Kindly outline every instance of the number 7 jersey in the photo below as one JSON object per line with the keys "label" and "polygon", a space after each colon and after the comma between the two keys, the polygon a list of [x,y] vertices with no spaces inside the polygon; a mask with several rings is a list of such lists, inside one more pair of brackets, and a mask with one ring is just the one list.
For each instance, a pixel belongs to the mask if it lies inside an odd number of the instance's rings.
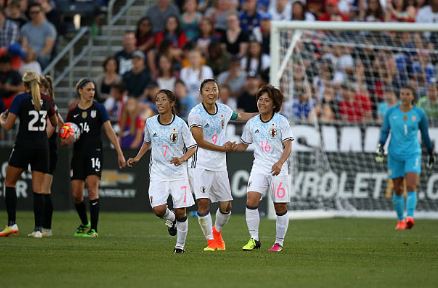
{"label": "number 7 jersey", "polygon": [[[274,113],[273,117],[269,121],[265,122],[261,120],[260,115],[255,116],[247,122],[244,128],[241,140],[244,144],[254,144],[254,160],[252,170],[252,172],[256,172],[264,174],[271,174],[272,166],[280,159],[284,149],[283,142],[289,140],[294,140],[290,125],[287,119],[278,113]],[[287,165],[283,165],[280,175],[288,175],[288,169]]]}

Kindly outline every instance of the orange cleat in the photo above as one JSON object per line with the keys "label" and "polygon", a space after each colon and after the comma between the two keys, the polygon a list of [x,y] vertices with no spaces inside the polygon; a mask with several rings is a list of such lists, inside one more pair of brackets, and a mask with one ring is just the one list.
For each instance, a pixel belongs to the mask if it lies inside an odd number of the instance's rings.
{"label": "orange cleat", "polygon": [[414,218],[412,217],[407,217],[406,220],[406,229],[412,229],[412,228],[415,224]]}
{"label": "orange cleat", "polygon": [[217,250],[221,250],[222,251],[226,250],[225,245],[225,243],[222,237],[221,232],[217,231],[214,225],[213,227],[213,233],[214,241],[216,242],[216,246]]}
{"label": "orange cleat", "polygon": [[217,250],[217,247],[216,242],[213,238],[212,240],[207,240],[208,242],[207,248],[206,246],[203,250],[203,251],[208,252],[213,252]]}
{"label": "orange cleat", "polygon": [[7,237],[11,235],[17,235],[19,234],[19,230],[17,224],[15,224],[11,226],[7,226],[1,231],[0,232],[0,237]]}
{"label": "orange cleat", "polygon": [[405,220],[401,220],[397,221],[397,226],[396,224],[395,230],[399,231],[404,230],[406,230],[406,224]]}

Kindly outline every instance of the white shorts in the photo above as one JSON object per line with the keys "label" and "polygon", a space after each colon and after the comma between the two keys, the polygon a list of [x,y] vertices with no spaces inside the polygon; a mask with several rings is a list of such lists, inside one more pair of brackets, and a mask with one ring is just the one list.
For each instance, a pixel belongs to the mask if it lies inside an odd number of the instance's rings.
{"label": "white shorts", "polygon": [[291,182],[290,175],[279,175],[275,176],[258,173],[251,172],[248,183],[247,192],[256,192],[261,193],[264,197],[268,192],[271,197],[274,203],[289,203],[290,201],[289,193]]}
{"label": "white shorts", "polygon": [[172,196],[173,204],[173,208],[181,208],[193,206],[195,204],[193,198],[192,193],[188,179],[181,179],[183,180],[161,181],[157,181],[151,180],[148,193],[149,195],[149,200],[152,208],[162,205],[167,204],[167,200],[170,194]]}
{"label": "white shorts", "polygon": [[227,171],[212,171],[197,167],[189,169],[189,176],[194,194],[196,199],[208,198],[213,203],[218,202],[224,202],[233,200]]}

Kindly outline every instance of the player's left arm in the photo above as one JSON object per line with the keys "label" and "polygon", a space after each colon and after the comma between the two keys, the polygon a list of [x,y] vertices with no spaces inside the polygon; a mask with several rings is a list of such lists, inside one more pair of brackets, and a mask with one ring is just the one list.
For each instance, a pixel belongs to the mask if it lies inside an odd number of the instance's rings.
{"label": "player's left arm", "polygon": [[283,151],[280,158],[272,167],[272,175],[275,176],[279,174],[283,165],[288,159],[291,153],[292,149],[292,144],[293,138],[290,138],[286,139],[282,142],[284,147]]}
{"label": "player's left arm", "polygon": [[425,113],[423,112],[420,118],[419,126],[420,132],[421,130],[422,140],[423,144],[426,146],[429,158],[428,161],[427,165],[430,169],[432,167],[435,161],[434,150],[433,144],[431,141],[429,134],[429,130],[427,117]]}
{"label": "player's left arm", "polygon": [[113,145],[117,153],[118,159],[119,168],[124,168],[126,165],[126,161],[121,148],[117,137],[113,129],[109,120],[106,120],[103,125],[104,131],[110,141]]}
{"label": "player's left arm", "polygon": [[231,120],[246,122],[247,121],[258,114],[260,113],[255,113],[239,112],[235,112],[234,110],[230,119]]}

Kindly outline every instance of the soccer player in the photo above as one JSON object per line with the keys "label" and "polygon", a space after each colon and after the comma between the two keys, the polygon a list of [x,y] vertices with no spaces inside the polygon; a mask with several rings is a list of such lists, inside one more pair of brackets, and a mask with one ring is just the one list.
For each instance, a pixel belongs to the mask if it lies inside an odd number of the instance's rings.
{"label": "soccer player", "polygon": [[[177,241],[174,249],[174,253],[184,253],[184,248],[188,230],[188,224],[186,212],[186,208],[194,205],[194,202],[188,178],[186,161],[195,153],[197,145],[190,132],[186,123],[179,117],[175,115],[175,109],[176,97],[173,92],[163,89],[158,92],[155,98],[156,104],[159,114],[146,120],[144,138],[144,142],[135,158],[130,158],[127,163],[130,168],[138,162],[151,146],[152,150],[150,165],[150,175],[149,198],[152,209],[156,216],[166,220],[166,223],[169,227],[169,233],[174,236],[176,227]],[[169,195],[172,195],[174,212],[168,209],[167,202]]]}
{"label": "soccer player", "polygon": [[29,236],[36,238],[42,238],[43,215],[44,203],[44,188],[43,190],[44,175],[48,172],[49,166],[49,151],[48,140],[46,132],[47,119],[48,117],[53,126],[57,126],[57,118],[53,106],[45,99],[41,98],[39,83],[39,76],[33,72],[27,72],[22,76],[26,91],[16,96],[13,101],[9,111],[1,114],[0,119],[1,126],[6,130],[10,130],[14,125],[18,116],[20,123],[16,141],[11,153],[6,171],[6,175],[4,183],[5,191],[5,199],[8,218],[8,223],[4,230],[0,232],[0,237],[6,237],[10,235],[19,233],[19,229],[16,223],[16,209],[17,201],[16,188],[16,183],[22,172],[28,169],[29,163],[32,171],[33,206],[34,210],[35,225],[34,230]]}
{"label": "soccer player", "polygon": [[[74,143],[73,150],[73,156],[71,162],[71,182],[73,198],[75,203],[75,207],[79,216],[81,223],[75,231],[74,236],[94,238],[98,237],[97,229],[99,213],[99,183],[101,175],[103,156],[101,134],[102,127],[108,138],[115,148],[117,155],[119,168],[125,167],[126,162],[118,141],[117,137],[112,127],[106,110],[104,106],[94,101],[96,83],[89,79],[80,79],[76,86],[76,91],[79,97],[79,104],[69,112],[65,121],[75,123],[80,127],[81,133],[79,140]],[[87,185],[90,208],[90,215],[91,225],[88,221],[83,192],[85,183]],[[62,144],[70,144],[74,141],[73,136],[62,141]]]}
{"label": "soccer player", "polygon": [[[246,121],[256,113],[236,113],[226,105],[217,102],[219,91],[217,82],[213,79],[205,79],[200,86],[200,91],[202,102],[194,107],[189,114],[188,119],[189,124],[192,134],[198,145],[197,153],[193,156],[190,166],[190,170],[192,185],[197,202],[198,221],[200,225],[207,242],[207,246],[203,251],[208,251],[225,250],[225,243],[221,234],[222,228],[229,220],[231,213],[231,204],[232,198],[226,163],[226,152],[232,151],[234,143],[226,142],[226,131],[227,125],[230,120],[237,120]],[[216,212],[215,224],[213,228],[210,212],[210,203],[219,202],[219,206]]]}
{"label": "soccer player", "polygon": [[[428,167],[432,167],[435,160],[433,152],[433,146],[430,139],[428,129],[428,120],[423,110],[415,106],[416,94],[414,87],[407,85],[401,88],[400,93],[400,101],[401,103],[389,109],[385,115],[383,124],[381,128],[380,138],[377,150],[376,160],[380,162],[383,161],[384,149],[384,145],[390,133],[391,135],[388,151],[388,170],[389,176],[393,181],[394,188],[393,203],[398,219],[395,229],[400,230],[411,229],[414,225],[414,213],[417,201],[417,185],[421,168],[421,148],[418,139],[418,129],[420,131],[429,156],[428,163]],[[407,195],[407,217],[404,216],[405,205],[405,201],[403,197],[403,180],[406,179]]]}
{"label": "soccer player", "polygon": [[275,210],[277,215],[276,224],[276,235],[275,244],[267,251],[274,252],[282,252],[284,240],[288,227],[289,222],[287,204],[290,200],[289,193],[290,177],[289,179],[287,161],[291,152],[293,137],[290,125],[287,119],[278,113],[281,109],[282,103],[284,97],[280,90],[269,85],[267,85],[258,90],[256,95],[258,111],[261,114],[250,119],[244,128],[240,143],[235,146],[235,151],[245,151],[250,144],[254,144],[254,160],[248,183],[247,194],[246,222],[251,237],[247,244],[241,248],[246,251],[250,251],[261,247],[261,243],[259,239],[259,228],[260,218],[258,209],[261,198],[269,193],[273,201]]}
{"label": "soccer player", "polygon": [[[44,215],[43,220],[42,233],[43,237],[51,237],[52,235],[51,225],[52,225],[53,206],[51,194],[51,188],[53,180],[53,174],[56,168],[57,161],[58,157],[57,150],[58,149],[57,144],[58,137],[57,128],[62,126],[64,122],[62,117],[59,113],[56,105],[54,105],[55,113],[57,117],[58,126],[56,127],[53,126],[48,123],[47,128],[47,132],[49,139],[49,166],[48,173],[45,174],[43,185],[44,196]],[[49,101],[54,102],[54,92],[53,88],[52,79],[50,76],[46,75],[47,76],[40,76],[40,88],[43,99],[47,97]]]}

